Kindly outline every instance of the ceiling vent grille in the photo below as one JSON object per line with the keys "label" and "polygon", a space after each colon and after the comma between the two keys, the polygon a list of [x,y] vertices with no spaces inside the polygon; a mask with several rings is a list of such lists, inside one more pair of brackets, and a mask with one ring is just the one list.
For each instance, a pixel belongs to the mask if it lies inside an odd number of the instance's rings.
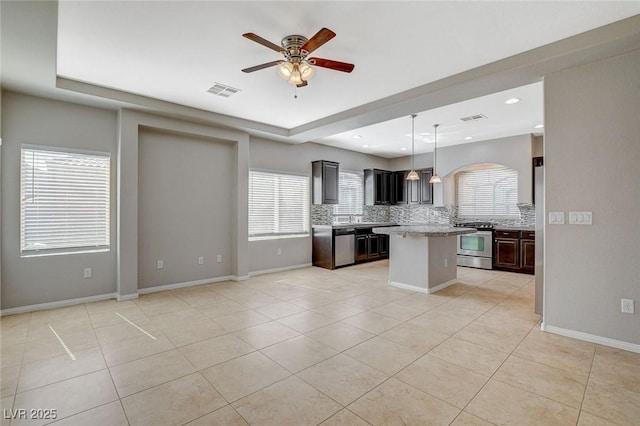
{"label": "ceiling vent grille", "polygon": [[475,115],[468,116],[466,117],[462,117],[460,120],[464,122],[475,121],[489,118],[483,114],[477,114]]}
{"label": "ceiling vent grille", "polygon": [[215,95],[227,98],[241,91],[241,90],[221,83],[215,82],[214,86],[213,86],[206,91]]}

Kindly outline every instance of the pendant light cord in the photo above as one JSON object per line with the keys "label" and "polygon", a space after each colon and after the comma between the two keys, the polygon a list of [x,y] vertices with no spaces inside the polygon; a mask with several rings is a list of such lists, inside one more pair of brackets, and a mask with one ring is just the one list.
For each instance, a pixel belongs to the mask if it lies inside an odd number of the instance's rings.
{"label": "pendant light cord", "polygon": [[434,124],[434,163],[433,172],[434,176],[437,176],[437,130],[438,124]]}
{"label": "pendant light cord", "polygon": [[414,165],[415,159],[414,145],[415,133],[415,118],[417,115],[418,114],[413,114],[411,115],[412,119],[412,171],[416,170],[415,169],[415,163]]}

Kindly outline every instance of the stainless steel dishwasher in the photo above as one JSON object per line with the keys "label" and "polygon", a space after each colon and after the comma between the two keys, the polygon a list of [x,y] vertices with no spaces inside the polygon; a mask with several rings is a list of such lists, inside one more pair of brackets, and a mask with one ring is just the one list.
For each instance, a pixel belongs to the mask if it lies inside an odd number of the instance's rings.
{"label": "stainless steel dishwasher", "polygon": [[355,263],[355,228],[340,228],[338,229],[334,229],[334,245],[335,267],[350,265]]}

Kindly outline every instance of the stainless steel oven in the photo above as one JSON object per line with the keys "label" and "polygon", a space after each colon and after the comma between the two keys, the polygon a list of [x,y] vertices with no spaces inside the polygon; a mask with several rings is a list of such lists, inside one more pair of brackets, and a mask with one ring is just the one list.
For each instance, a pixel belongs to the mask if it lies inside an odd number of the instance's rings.
{"label": "stainless steel oven", "polygon": [[486,269],[492,269],[493,251],[493,232],[491,224],[483,223],[463,223],[456,226],[473,227],[477,229],[476,233],[460,235],[457,238],[457,265]]}

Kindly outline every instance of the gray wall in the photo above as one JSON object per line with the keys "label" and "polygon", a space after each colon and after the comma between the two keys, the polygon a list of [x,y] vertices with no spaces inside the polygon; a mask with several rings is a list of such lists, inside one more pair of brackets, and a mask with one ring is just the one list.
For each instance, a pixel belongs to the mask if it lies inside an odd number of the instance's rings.
{"label": "gray wall", "polygon": [[[437,149],[437,172],[443,180],[443,184],[434,186],[434,205],[451,204],[456,204],[455,196],[454,173],[467,166],[484,163],[500,164],[518,170],[518,202],[523,203],[532,203],[532,172],[531,167],[532,145],[532,136],[527,134],[466,144],[454,145]],[[391,170],[397,170],[411,169],[411,157],[402,157],[391,160]],[[433,157],[432,153],[416,155],[415,162],[416,169],[433,166]]]}
{"label": "gray wall", "polygon": [[[233,213],[234,174],[236,160],[233,146],[227,142],[142,128],[139,134],[138,163],[138,287],[142,288],[200,280],[231,275]],[[164,269],[156,269],[156,260],[164,260]],[[223,263],[216,263],[216,254],[223,255]],[[204,264],[198,265],[199,256],[204,257]]]}
{"label": "gray wall", "polygon": [[[313,143],[307,143],[295,145],[277,142],[251,136],[250,145],[250,169],[295,173],[310,176],[311,172],[311,162],[317,160],[339,161],[341,170],[360,171],[366,168],[374,168],[389,169],[390,165],[389,160],[374,156]],[[291,238],[256,241],[249,242],[249,271],[253,273],[312,263],[311,242],[311,237],[305,238]],[[282,254],[277,255],[279,248]]]}
{"label": "gray wall", "polygon": [[[553,74],[545,78],[545,211],[593,211],[593,226],[545,225],[545,325],[640,344],[640,263],[637,258],[640,250],[640,99],[640,51]],[[620,298],[635,299],[636,315],[621,314]]]}
{"label": "gray wall", "polygon": [[[112,191],[111,214],[112,219],[111,236],[111,250],[107,252],[20,258],[20,144],[29,144],[99,151],[111,153],[111,184],[114,189],[116,185],[116,112],[38,98],[5,91],[2,98],[2,200],[2,309],[7,308],[98,295],[115,292],[115,249],[116,245],[115,220],[115,191]],[[86,266],[93,268],[93,278],[83,279],[83,270]]]}

